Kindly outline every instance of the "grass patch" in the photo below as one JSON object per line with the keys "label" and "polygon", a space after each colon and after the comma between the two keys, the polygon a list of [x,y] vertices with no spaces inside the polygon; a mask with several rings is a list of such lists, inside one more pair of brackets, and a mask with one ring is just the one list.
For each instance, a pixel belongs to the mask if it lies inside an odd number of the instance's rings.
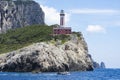
{"label": "grass patch", "polygon": [[45,41],[48,41],[52,39],[52,34],[51,36],[52,32],[52,27],[45,25],[32,25],[34,26],[29,26],[21,28],[18,28],[14,30],[10,30],[6,33],[4,34],[0,34],[0,54],[3,53],[15,50],[31,44],[33,43]]}

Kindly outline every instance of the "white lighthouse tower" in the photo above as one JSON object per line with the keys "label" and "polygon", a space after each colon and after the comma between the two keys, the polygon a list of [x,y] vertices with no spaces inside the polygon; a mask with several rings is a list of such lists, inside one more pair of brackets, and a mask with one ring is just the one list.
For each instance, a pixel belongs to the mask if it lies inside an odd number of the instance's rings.
{"label": "white lighthouse tower", "polygon": [[65,23],[65,17],[64,10],[61,10],[60,15],[60,27],[64,27]]}

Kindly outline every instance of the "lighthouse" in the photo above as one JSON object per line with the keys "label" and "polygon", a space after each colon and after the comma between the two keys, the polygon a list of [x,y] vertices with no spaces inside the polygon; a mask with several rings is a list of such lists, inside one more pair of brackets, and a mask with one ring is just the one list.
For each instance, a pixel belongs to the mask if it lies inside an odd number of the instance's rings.
{"label": "lighthouse", "polygon": [[71,27],[65,27],[65,15],[64,10],[61,10],[60,13],[60,25],[58,27],[54,27],[53,30],[53,35],[61,35],[62,34],[67,35],[71,34]]}
{"label": "lighthouse", "polygon": [[64,10],[61,10],[60,15],[60,27],[64,27],[65,23],[65,17]]}

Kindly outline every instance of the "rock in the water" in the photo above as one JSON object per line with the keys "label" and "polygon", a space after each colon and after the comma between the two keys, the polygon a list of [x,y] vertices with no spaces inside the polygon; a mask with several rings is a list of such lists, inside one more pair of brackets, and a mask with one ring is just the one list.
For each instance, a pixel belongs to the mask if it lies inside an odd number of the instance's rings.
{"label": "rock in the water", "polygon": [[[93,70],[93,66],[92,61],[89,55],[88,56],[88,51],[87,46],[84,40],[85,39],[75,38],[77,39],[76,41],[70,40],[66,42],[63,44],[56,45],[52,43],[48,42],[46,42],[34,43],[34,44],[24,48],[20,49],[16,51],[15,51],[0,55],[0,70],[3,71],[9,71],[26,72],[34,71],[41,72],[54,72],[71,71],[82,71]],[[66,47],[67,45],[67,49]]]}
{"label": "rock in the water", "polygon": [[0,33],[5,32],[9,29],[12,29],[26,26],[38,24],[44,24],[44,13],[40,7],[40,5],[34,1],[23,1],[25,0],[21,1],[10,1],[0,0]]}
{"label": "rock in the water", "polygon": [[105,65],[105,63],[103,62],[100,63],[100,68],[106,68]]}
{"label": "rock in the water", "polygon": [[103,63],[102,61],[100,64],[96,62],[93,61],[93,67],[96,68],[106,68],[105,65],[104,61]]}

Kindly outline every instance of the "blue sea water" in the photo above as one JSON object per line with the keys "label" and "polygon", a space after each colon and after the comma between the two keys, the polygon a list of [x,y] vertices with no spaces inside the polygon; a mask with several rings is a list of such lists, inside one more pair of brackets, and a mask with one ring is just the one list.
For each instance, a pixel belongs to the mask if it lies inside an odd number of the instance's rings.
{"label": "blue sea water", "polygon": [[70,72],[70,74],[66,75],[59,75],[56,73],[51,73],[53,72],[49,73],[41,73],[37,74],[29,73],[17,73],[13,72],[15,73],[9,72],[0,72],[0,80],[120,80],[120,69],[97,69],[93,71],[79,72]]}

